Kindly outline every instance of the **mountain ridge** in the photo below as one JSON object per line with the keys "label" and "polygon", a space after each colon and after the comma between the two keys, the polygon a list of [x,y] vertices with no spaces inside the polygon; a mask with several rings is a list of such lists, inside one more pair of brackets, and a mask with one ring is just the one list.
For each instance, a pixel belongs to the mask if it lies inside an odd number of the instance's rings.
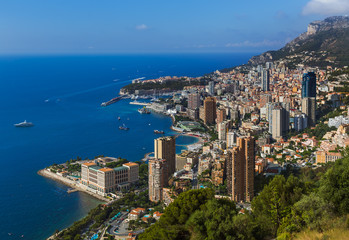
{"label": "mountain ridge", "polygon": [[[300,34],[299,36],[288,43],[281,49],[274,51],[268,51],[253,57],[248,61],[248,65],[255,65],[264,64],[270,61],[284,60],[291,67],[300,64],[311,66],[317,66],[330,65],[343,66],[349,64],[349,17],[345,16],[335,16],[327,18],[322,21],[316,21],[312,22],[308,25],[307,32]],[[294,56],[290,59],[293,54]]]}

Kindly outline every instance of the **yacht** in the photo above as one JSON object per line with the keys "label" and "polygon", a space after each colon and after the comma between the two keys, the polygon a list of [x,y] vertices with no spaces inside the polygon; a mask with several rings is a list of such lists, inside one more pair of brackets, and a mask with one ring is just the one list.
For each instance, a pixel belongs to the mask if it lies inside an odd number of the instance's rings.
{"label": "yacht", "polygon": [[25,121],[17,124],[14,124],[15,127],[31,127],[35,125],[31,122],[27,122],[25,119]]}
{"label": "yacht", "polygon": [[143,108],[138,109],[138,112],[141,114],[150,114],[150,112],[147,108],[143,107]]}
{"label": "yacht", "polygon": [[160,130],[161,131],[157,130],[154,130],[154,133],[157,134],[164,134],[164,131]]}
{"label": "yacht", "polygon": [[119,129],[122,130],[129,130],[129,128],[124,124],[121,126],[119,126]]}

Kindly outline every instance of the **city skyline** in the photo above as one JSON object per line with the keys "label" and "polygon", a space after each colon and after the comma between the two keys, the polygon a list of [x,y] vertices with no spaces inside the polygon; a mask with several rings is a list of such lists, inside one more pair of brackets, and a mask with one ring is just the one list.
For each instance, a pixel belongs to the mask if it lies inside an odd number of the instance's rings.
{"label": "city skyline", "polygon": [[109,0],[99,3],[92,1],[56,2],[39,0],[34,2],[25,1],[7,2],[2,2],[0,12],[0,28],[2,35],[0,42],[0,55],[17,54],[107,54],[130,53],[177,53],[234,52],[260,52],[272,49],[279,49],[287,42],[306,30],[306,25],[315,20],[321,20],[328,16],[339,15],[349,14],[349,3],[344,0],[301,0],[286,2],[281,2],[274,0],[266,2],[255,1],[243,2],[221,1],[217,2],[209,1],[197,1],[168,3],[156,0],[144,2],[140,1],[130,2],[113,1]]}

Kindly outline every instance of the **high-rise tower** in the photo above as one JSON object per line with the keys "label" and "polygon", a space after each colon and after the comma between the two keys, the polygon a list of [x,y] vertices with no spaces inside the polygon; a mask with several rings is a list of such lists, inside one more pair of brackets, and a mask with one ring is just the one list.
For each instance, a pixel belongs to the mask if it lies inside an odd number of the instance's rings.
{"label": "high-rise tower", "polygon": [[314,72],[308,72],[303,75],[302,88],[301,97],[304,98],[308,97],[312,97],[316,98],[316,76]]}
{"label": "high-rise tower", "polygon": [[207,124],[213,124],[215,123],[216,115],[216,99],[213,97],[206,97],[204,101],[204,123]]}
{"label": "high-rise tower", "polygon": [[261,73],[261,85],[262,91],[269,91],[270,77],[269,70],[267,69],[263,69],[263,71]]}
{"label": "high-rise tower", "polygon": [[315,97],[307,97],[302,99],[302,113],[306,114],[308,119],[308,126],[315,126],[316,122],[316,101]]}
{"label": "high-rise tower", "polygon": [[163,194],[162,193],[163,189],[167,184],[168,179],[167,170],[167,164],[166,160],[154,158],[155,159],[150,159],[148,165],[148,183],[149,197],[150,201],[155,202],[161,201],[162,199]]}
{"label": "high-rise tower", "polygon": [[190,95],[189,93],[188,100],[188,108],[194,110],[200,107],[200,94],[198,93],[191,93]]}
{"label": "high-rise tower", "polygon": [[165,159],[167,163],[168,175],[169,178],[175,171],[175,163],[176,155],[175,142],[175,138],[173,137],[161,137],[159,138],[154,140],[154,157],[158,159]]}
{"label": "high-rise tower", "polygon": [[228,192],[232,194],[232,199],[237,202],[244,201],[250,202],[254,196],[254,179],[255,157],[255,139],[252,137],[238,137],[237,140],[237,147],[229,149],[230,155],[227,166]]}

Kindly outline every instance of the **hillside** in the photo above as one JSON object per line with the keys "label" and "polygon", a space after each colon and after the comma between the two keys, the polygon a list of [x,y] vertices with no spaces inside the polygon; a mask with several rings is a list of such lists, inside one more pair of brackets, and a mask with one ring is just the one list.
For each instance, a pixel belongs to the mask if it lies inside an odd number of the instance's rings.
{"label": "hillside", "polygon": [[[176,200],[168,206],[158,222],[154,224],[139,236],[140,240],[180,239],[197,240],[205,239],[209,240],[230,239],[280,239],[343,239],[349,228],[349,155],[348,149],[344,158],[325,166],[314,169],[310,168],[304,168],[296,175],[288,174],[275,176],[252,202],[252,212],[240,212],[234,203],[225,199],[215,199],[213,190],[208,188],[197,190],[191,190],[180,194]],[[308,235],[315,238],[307,238]]]}
{"label": "hillside", "polygon": [[269,51],[257,56],[252,57],[249,61],[250,65],[264,64],[264,62],[281,60],[285,62],[289,67],[293,67],[300,63],[309,66],[325,66],[329,65],[334,66],[344,66],[349,65],[349,17],[329,17],[322,21],[318,21],[310,23],[307,31],[287,44],[282,48],[276,51]]}

